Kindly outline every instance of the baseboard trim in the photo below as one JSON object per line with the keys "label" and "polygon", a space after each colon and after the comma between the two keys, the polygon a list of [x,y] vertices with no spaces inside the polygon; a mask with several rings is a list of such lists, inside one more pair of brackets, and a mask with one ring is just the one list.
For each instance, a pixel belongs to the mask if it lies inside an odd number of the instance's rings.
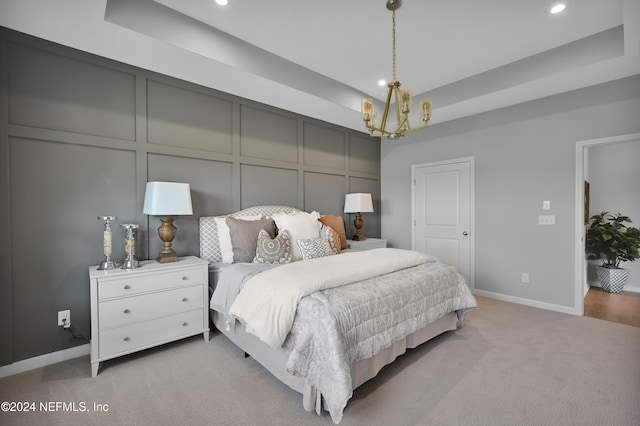
{"label": "baseboard trim", "polygon": [[0,378],[6,377],[61,362],[71,359],[90,354],[90,344],[86,344],[55,352],[50,353],[20,361],[4,366],[0,366]]}
{"label": "baseboard trim", "polygon": [[[629,292],[640,293],[640,287],[636,286],[625,285],[623,289],[624,292]],[[598,281],[591,281],[587,284],[592,287],[596,287],[601,288],[601,287]]]}
{"label": "baseboard trim", "polygon": [[475,289],[474,294],[500,300],[538,308],[574,315],[580,315],[577,311],[575,307],[571,307],[543,302],[535,300],[517,297],[498,293]]}

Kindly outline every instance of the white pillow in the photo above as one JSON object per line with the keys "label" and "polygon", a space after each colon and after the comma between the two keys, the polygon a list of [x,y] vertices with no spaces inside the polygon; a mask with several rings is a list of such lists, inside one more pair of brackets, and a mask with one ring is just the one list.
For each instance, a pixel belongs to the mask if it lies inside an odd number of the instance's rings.
{"label": "white pillow", "polygon": [[320,216],[319,212],[314,211],[310,213],[302,212],[296,212],[291,214],[277,213],[272,215],[279,233],[286,229],[289,234],[293,261],[299,260],[303,259],[300,249],[296,241],[300,239],[320,238],[320,229],[322,224],[318,220]]}
{"label": "white pillow", "polygon": [[[213,217],[214,218],[218,232],[218,242],[220,247],[223,263],[233,263],[233,249],[229,227],[226,222],[226,216]],[[258,220],[263,217],[260,215],[247,215],[245,216],[232,216],[236,219],[245,220],[249,221],[252,220]]]}

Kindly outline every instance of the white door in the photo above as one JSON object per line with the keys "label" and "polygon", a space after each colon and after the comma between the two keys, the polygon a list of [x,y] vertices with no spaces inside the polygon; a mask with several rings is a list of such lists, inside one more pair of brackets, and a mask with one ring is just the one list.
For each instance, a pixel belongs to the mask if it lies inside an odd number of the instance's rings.
{"label": "white door", "polygon": [[412,243],[414,250],[421,251],[436,256],[441,262],[453,265],[461,272],[469,286],[473,288],[472,214],[473,204],[472,183],[473,157],[457,160],[417,165],[412,166],[413,194],[413,221],[414,225]]}

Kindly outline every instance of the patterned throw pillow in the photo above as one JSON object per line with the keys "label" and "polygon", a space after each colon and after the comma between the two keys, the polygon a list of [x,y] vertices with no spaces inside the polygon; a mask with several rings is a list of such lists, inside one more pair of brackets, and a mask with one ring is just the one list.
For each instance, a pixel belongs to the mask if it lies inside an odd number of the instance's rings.
{"label": "patterned throw pillow", "polygon": [[256,254],[253,260],[253,263],[271,264],[282,264],[291,262],[292,259],[290,243],[290,237],[288,231],[283,231],[278,235],[272,239],[267,231],[261,230],[258,235],[256,250]]}
{"label": "patterned throw pillow", "polygon": [[298,239],[296,242],[300,250],[303,260],[308,260],[316,258],[334,255],[336,254],[334,250],[331,247],[328,240],[325,238],[313,238],[311,239]]}
{"label": "patterned throw pillow", "polygon": [[323,225],[321,229],[321,237],[326,238],[328,241],[330,246],[334,252],[334,254],[341,254],[341,242],[339,234],[334,229],[327,225]]}
{"label": "patterned throw pillow", "polygon": [[330,227],[338,233],[340,240],[341,245],[341,249],[347,249],[348,247],[344,222],[343,217],[331,215],[326,215],[319,218],[319,221],[324,225]]}

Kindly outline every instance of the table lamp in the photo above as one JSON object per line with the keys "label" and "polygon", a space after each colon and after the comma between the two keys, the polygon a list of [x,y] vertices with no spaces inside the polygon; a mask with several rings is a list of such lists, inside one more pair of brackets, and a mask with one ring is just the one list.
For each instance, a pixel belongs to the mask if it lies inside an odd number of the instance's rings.
{"label": "table lamp", "polygon": [[344,210],[345,213],[356,213],[354,224],[356,231],[351,240],[358,241],[362,241],[366,239],[364,235],[360,231],[364,224],[362,217],[362,212],[374,212],[373,207],[371,194],[367,193],[354,193],[350,194],[346,194]]}
{"label": "table lamp", "polygon": [[176,235],[177,230],[173,223],[174,218],[171,216],[180,215],[193,215],[190,188],[189,183],[164,182],[147,182],[143,210],[143,214],[161,216],[162,225],[158,228],[158,233],[164,245],[163,249],[159,254],[158,262],[164,263],[173,262],[178,260],[177,254],[172,247],[172,242]]}

